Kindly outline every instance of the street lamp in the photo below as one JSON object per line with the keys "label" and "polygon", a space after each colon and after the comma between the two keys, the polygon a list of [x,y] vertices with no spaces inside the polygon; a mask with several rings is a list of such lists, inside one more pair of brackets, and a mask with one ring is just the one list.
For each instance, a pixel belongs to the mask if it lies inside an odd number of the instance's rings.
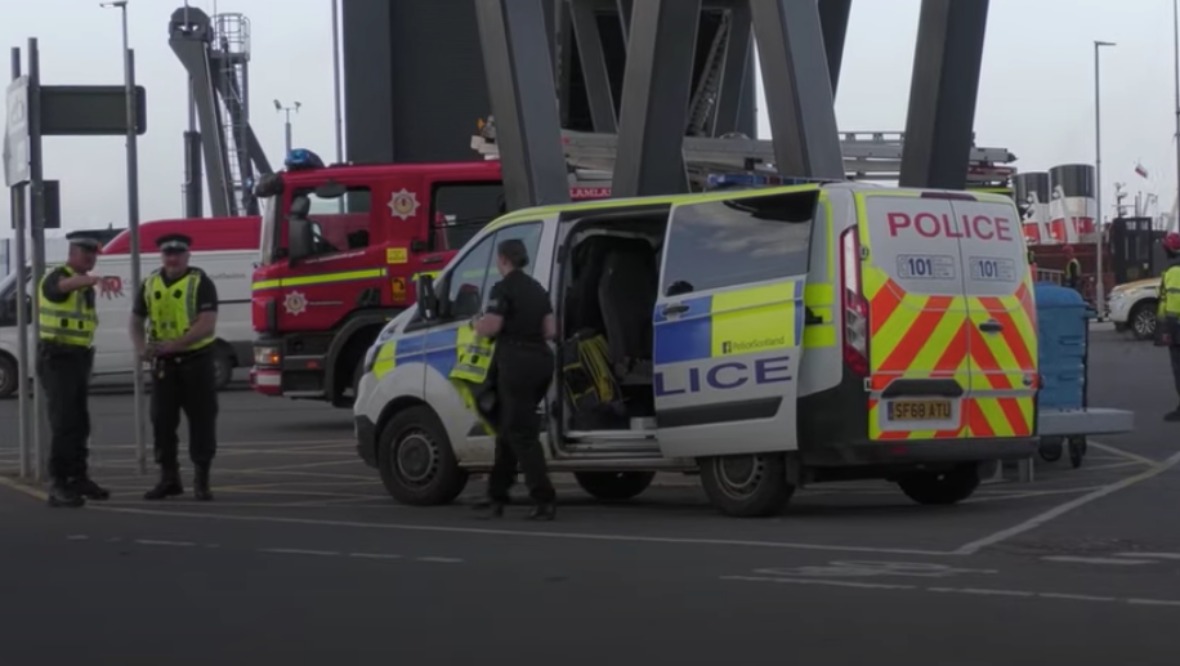
{"label": "street lamp", "polygon": [[1180,10],[1178,10],[1177,0],[1173,0],[1174,44],[1174,76],[1176,130],[1175,141],[1177,165],[1177,197],[1180,201]]}
{"label": "street lamp", "polygon": [[1115,43],[1095,40],[1094,45],[1095,106],[1095,162],[1096,176],[1095,193],[1097,210],[1095,219],[1097,233],[1095,242],[1096,252],[1096,282],[1095,305],[1101,315],[1105,310],[1105,293],[1103,273],[1103,240],[1102,219],[1103,215],[1102,202],[1101,140],[1100,124],[1100,73],[1099,60],[1100,48],[1106,46],[1115,46]]}
{"label": "street lamp", "polygon": [[[126,116],[126,145],[128,212],[128,226],[131,248],[131,280],[133,285],[139,285],[141,280],[139,219],[137,139],[137,107],[134,80],[134,55],[129,45],[127,0],[115,0],[99,4],[103,8],[116,8],[120,10],[121,18]],[[135,421],[135,442],[140,474],[146,473],[146,453],[143,434],[142,399],[144,392],[142,372],[137,371],[133,373],[133,388],[134,402],[133,417]]]}
{"label": "street lamp", "polygon": [[293,111],[297,113],[301,107],[301,102],[297,101],[293,102],[293,106],[284,106],[278,99],[274,99],[274,104],[276,111],[281,113],[285,112],[285,151],[288,156],[292,149],[292,136],[291,113]]}

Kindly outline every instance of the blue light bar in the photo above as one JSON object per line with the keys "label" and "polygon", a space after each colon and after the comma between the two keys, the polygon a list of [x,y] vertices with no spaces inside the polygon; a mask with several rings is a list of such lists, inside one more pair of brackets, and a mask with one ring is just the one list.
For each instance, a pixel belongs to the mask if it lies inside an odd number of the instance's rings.
{"label": "blue light bar", "polygon": [[291,171],[296,171],[312,169],[320,169],[325,167],[321,158],[313,152],[307,149],[297,148],[290,151],[284,163],[287,169]]}

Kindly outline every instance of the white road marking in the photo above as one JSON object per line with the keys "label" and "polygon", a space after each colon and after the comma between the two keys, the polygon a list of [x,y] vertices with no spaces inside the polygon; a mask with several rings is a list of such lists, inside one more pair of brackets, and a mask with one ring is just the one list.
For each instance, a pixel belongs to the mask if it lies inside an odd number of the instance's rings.
{"label": "white road marking", "polygon": [[338,556],[342,554],[337,551],[330,551],[303,549],[283,548],[262,548],[258,551],[267,553],[280,554],[308,555],[315,556]]}
{"label": "white road marking", "polygon": [[364,559],[401,559],[402,556],[394,554],[372,553],[353,552],[348,554],[349,557]]}
{"label": "white road marking", "polygon": [[916,563],[881,561],[833,561],[824,566],[805,566],[794,568],[769,568],[757,569],[754,573],[771,576],[790,577],[859,577],[896,576],[930,578],[944,578],[961,574],[978,574],[993,575],[1000,572],[993,569],[966,569],[931,563]]}
{"label": "white road marking", "polygon": [[541,539],[596,541],[620,543],[648,543],[657,544],[743,547],[830,552],[847,552],[935,556],[954,556],[962,553],[947,551],[874,547],[731,539],[713,539],[689,537],[662,537],[601,533],[560,532],[427,525],[251,515],[241,515],[179,511],[94,506],[93,510],[118,513],[176,518],[180,517],[211,520],[268,523],[435,533],[522,537]]}
{"label": "white road marking", "polygon": [[1135,565],[1156,564],[1157,562],[1151,560],[1137,559],[1126,559],[1095,557],[1073,556],[1048,556],[1040,558],[1046,561],[1072,563],[1107,565]]}
{"label": "white road marking", "polygon": [[192,542],[145,539],[136,539],[135,543],[143,545],[163,546],[186,547],[192,547],[198,545]]}
{"label": "white road marking", "polygon": [[1120,557],[1141,558],[1159,559],[1180,560],[1180,553],[1158,553],[1136,552],[1125,552],[1116,554]]}
{"label": "white road marking", "polygon": [[735,575],[720,576],[720,580],[733,581],[801,585],[813,585],[874,590],[910,591],[937,594],[956,594],[991,597],[1004,597],[1066,601],[1120,603],[1135,605],[1163,607],[1180,607],[1180,600],[1125,598],[1070,593],[980,588],[964,588],[937,586],[923,587],[917,585],[864,583],[859,582]]}
{"label": "white road marking", "polygon": [[1090,440],[1087,444],[1092,447],[1123,458],[1153,467],[1161,464],[1160,462],[1132,452],[1103,443]]}
{"label": "white road marking", "polygon": [[66,537],[67,540],[78,541],[88,540],[90,538],[86,535],[71,535]]}
{"label": "white road marking", "polygon": [[458,558],[431,556],[422,557],[416,558],[418,561],[437,563],[461,563],[465,560]]}
{"label": "white road marking", "polygon": [[1160,464],[1155,464],[1149,469],[1135,476],[1128,477],[1058,506],[1019,524],[967,544],[954,551],[958,555],[973,555],[983,549],[1000,543],[1020,534],[1033,530],[1069,512],[1114,493],[1155,477],[1180,463],[1180,453],[1176,453]]}

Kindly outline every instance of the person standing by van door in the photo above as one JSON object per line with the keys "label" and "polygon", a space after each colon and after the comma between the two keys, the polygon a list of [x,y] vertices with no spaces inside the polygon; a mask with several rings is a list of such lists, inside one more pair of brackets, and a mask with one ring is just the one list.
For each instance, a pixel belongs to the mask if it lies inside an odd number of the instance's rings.
{"label": "person standing by van door", "polygon": [[[189,266],[191,238],[180,234],[161,236],[156,242],[162,253],[162,267],[150,275],[140,287],[133,306],[131,333],[137,353],[152,362],[153,377],[151,401],[155,459],[161,470],[159,483],[144,495],[145,500],[158,500],[184,493],[179,471],[177,430],[182,409],[189,423],[189,453],[194,466],[194,497],[206,502],[213,499],[209,483],[210,467],[216,452],[216,425],[218,402],[215,380],[214,349],[218,296],[214,283],[202,270]],[[151,336],[145,341],[145,322]]]}
{"label": "person standing by van door", "polygon": [[495,462],[488,484],[488,500],[479,507],[488,510],[491,516],[500,517],[509,499],[509,491],[515,479],[518,461],[535,505],[528,517],[534,520],[552,520],[555,516],[555,491],[546,471],[546,463],[539,439],[540,426],[536,411],[538,405],[545,397],[554,373],[554,355],[547,343],[556,337],[556,322],[548,294],[542,285],[522,270],[528,263],[527,248],[519,238],[501,241],[497,248],[497,267],[503,279],[492,288],[486,313],[474,321],[476,334],[496,339],[493,364],[498,410]]}
{"label": "person standing by van door", "polygon": [[[1169,349],[1172,371],[1178,396],[1180,396],[1180,233],[1172,232],[1163,237],[1162,244],[1170,262],[1161,279],[1159,294],[1158,326],[1160,343]],[[1176,409],[1164,416],[1165,420],[1171,422],[1180,422],[1180,404]]]}
{"label": "person standing by van door", "polygon": [[67,263],[44,275],[38,289],[40,335],[38,353],[38,374],[46,395],[51,433],[51,450],[49,463],[50,489],[47,503],[52,507],[81,507],[86,499],[105,500],[111,495],[88,476],[87,461],[91,425],[88,407],[88,390],[94,357],[93,340],[97,322],[95,287],[103,284],[101,277],[89,274],[95,267],[100,246],[98,241],[75,232],[65,236],[69,242]]}

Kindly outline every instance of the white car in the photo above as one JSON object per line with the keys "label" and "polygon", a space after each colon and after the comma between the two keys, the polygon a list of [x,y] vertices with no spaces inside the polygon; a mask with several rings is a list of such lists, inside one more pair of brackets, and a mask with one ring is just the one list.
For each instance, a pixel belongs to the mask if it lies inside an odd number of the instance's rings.
{"label": "white car", "polygon": [[1108,303],[1109,317],[1114,323],[1119,332],[1130,330],[1137,339],[1150,340],[1154,338],[1156,326],[1159,278],[1150,278],[1116,286],[1111,292]]}

